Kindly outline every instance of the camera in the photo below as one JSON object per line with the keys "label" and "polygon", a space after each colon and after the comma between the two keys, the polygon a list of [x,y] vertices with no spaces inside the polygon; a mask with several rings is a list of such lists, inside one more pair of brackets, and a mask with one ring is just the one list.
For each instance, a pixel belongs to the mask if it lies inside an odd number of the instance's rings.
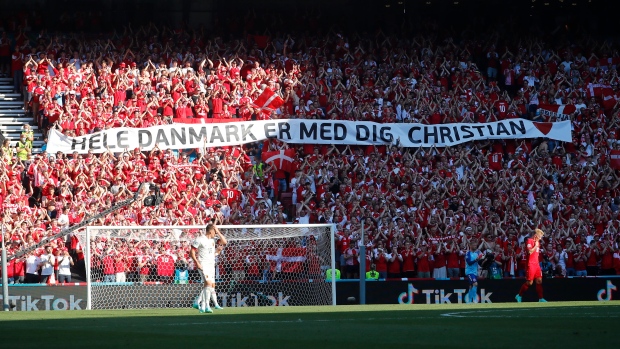
{"label": "camera", "polygon": [[149,190],[154,192],[154,194],[146,197],[143,202],[144,206],[147,207],[159,206],[163,201],[163,198],[161,194],[158,186],[154,184],[150,184],[149,186]]}
{"label": "camera", "polygon": [[480,265],[482,269],[488,270],[488,269],[495,259],[495,257],[494,253],[490,252],[487,252],[483,258],[479,261],[479,265]]}

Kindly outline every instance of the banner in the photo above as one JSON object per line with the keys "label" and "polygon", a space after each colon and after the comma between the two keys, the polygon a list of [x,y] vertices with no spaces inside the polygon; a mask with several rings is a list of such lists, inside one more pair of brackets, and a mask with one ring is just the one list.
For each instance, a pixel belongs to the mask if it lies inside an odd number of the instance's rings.
{"label": "banner", "polygon": [[[35,284],[22,284],[18,285],[9,285],[9,305],[11,310],[16,311],[25,311],[74,310],[84,310],[87,306],[87,288],[84,286],[73,286],[69,285],[65,286],[51,286]],[[0,295],[0,302],[2,299],[2,295]]]}
{"label": "banner", "polygon": [[459,123],[435,125],[429,125],[413,123],[384,123],[325,120],[282,119],[218,124],[178,124],[155,126],[148,128],[115,128],[79,137],[69,137],[54,129],[49,131],[47,152],[52,154],[58,152],[67,154],[75,152],[84,154],[91,150],[95,153],[101,153],[107,151],[117,152],[138,148],[144,151],[150,151],[156,145],[161,149],[187,149],[238,145],[273,138],[289,143],[302,144],[382,145],[399,143],[405,147],[441,147],[452,146],[471,141],[491,139],[513,139],[545,137],[566,142],[572,142],[570,121],[550,123],[540,123],[522,119],[511,119],[488,123]]}
{"label": "banner", "polygon": [[540,104],[538,107],[542,115],[550,117],[556,117],[558,121],[571,120],[569,116],[577,111],[575,105],[560,105]]}
{"label": "banner", "polygon": [[[366,304],[438,304],[465,303],[469,285],[466,277],[459,280],[412,279],[400,281],[370,281],[366,283]],[[553,278],[544,280],[544,291],[545,299],[551,302],[558,301],[610,301],[618,298],[618,286],[620,286],[620,278],[614,277],[575,277],[573,278]],[[485,279],[478,279],[477,301],[481,303],[515,303],[515,297],[525,279],[501,279],[497,280]],[[337,283],[337,304],[352,304],[349,300],[352,296],[357,300],[359,296],[359,283],[356,279],[353,283],[343,279]],[[523,302],[537,302],[538,298],[535,291],[529,290],[523,297]]]}

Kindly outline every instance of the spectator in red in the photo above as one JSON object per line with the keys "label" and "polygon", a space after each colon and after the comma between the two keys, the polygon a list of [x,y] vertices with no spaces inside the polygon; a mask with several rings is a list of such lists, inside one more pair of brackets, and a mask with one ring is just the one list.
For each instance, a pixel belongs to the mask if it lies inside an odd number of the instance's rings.
{"label": "spectator in red", "polygon": [[110,247],[105,254],[102,260],[102,268],[104,277],[103,282],[107,283],[111,283],[115,282],[116,278],[115,261],[116,255],[115,251]]}
{"label": "spectator in red", "polygon": [[428,247],[425,242],[419,249],[417,253],[417,278],[431,278],[431,266],[430,264],[433,258],[431,253],[428,251]]}
{"label": "spectator in red", "polygon": [[162,246],[159,250],[159,254],[156,256],[155,261],[156,268],[158,281],[165,283],[171,282],[174,274],[174,268],[175,258],[167,252],[166,248]]}
{"label": "spectator in red", "polygon": [[387,277],[390,278],[400,279],[401,275],[402,265],[404,260],[403,257],[399,252],[397,246],[392,246],[389,254],[388,265],[388,273]]}

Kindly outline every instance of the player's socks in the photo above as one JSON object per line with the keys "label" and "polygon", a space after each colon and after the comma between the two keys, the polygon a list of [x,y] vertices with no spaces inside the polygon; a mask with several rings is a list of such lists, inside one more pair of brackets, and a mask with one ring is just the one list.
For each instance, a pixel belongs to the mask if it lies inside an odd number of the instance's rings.
{"label": "player's socks", "polygon": [[217,299],[217,295],[215,289],[213,288],[210,289],[211,295],[211,300],[212,300],[214,305],[214,309],[221,310],[222,308],[218,303]]}
{"label": "player's socks", "polygon": [[473,286],[470,291],[470,301],[473,303],[477,303],[477,286]]}
{"label": "player's socks", "polygon": [[204,307],[208,309],[210,305],[210,292],[209,287],[205,287],[204,289],[203,287],[203,301]]}
{"label": "player's socks", "polygon": [[203,290],[201,290],[198,295],[195,299],[192,305],[193,308],[198,309],[200,310],[201,304],[203,301]]}
{"label": "player's socks", "polygon": [[524,283],[521,287],[519,292],[519,296],[523,296],[524,293],[529,289],[529,285],[526,283]]}
{"label": "player's socks", "polygon": [[543,296],[543,289],[542,284],[536,284],[536,292],[537,294],[539,299],[544,299]]}

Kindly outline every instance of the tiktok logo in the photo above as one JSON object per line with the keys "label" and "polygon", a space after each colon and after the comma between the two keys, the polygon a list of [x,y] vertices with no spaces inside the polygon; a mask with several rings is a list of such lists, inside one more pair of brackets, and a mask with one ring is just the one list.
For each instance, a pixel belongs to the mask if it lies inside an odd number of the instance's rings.
{"label": "tiktok logo", "polygon": [[[398,300],[399,304],[414,304],[414,295],[419,293],[419,289],[418,291],[410,282],[408,285],[408,291],[400,294]],[[407,299],[406,301],[404,300]]]}
{"label": "tiktok logo", "polygon": [[[471,302],[467,294],[467,289],[455,289],[451,290],[443,289],[424,289],[418,290],[409,282],[407,292],[401,293],[398,297],[398,304],[414,304],[414,296],[417,294],[422,294],[427,304],[451,304],[453,301],[459,304]],[[480,295],[476,295],[476,300],[473,302],[480,303],[492,303],[491,296],[494,294],[484,289],[480,289]]]}
{"label": "tiktok logo", "polygon": [[[611,301],[612,299],[612,291],[616,291],[617,287],[610,281],[612,280],[607,280],[606,288],[604,289],[599,290],[597,297],[598,301]],[[604,296],[605,298],[602,297]]]}

